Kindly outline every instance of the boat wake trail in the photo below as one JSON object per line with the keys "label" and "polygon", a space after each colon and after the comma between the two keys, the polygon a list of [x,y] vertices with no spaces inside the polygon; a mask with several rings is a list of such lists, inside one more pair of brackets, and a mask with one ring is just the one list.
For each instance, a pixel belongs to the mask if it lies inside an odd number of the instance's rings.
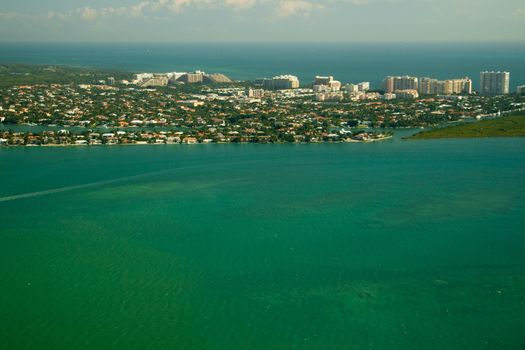
{"label": "boat wake trail", "polygon": [[5,202],[22,199],[35,197],[53,194],[70,191],[87,188],[111,184],[141,178],[160,174],[175,170],[173,169],[168,170],[153,172],[131,176],[118,178],[114,179],[95,182],[84,184],[69,186],[46,190],[28,193],[8,196],[0,197],[0,202]]}

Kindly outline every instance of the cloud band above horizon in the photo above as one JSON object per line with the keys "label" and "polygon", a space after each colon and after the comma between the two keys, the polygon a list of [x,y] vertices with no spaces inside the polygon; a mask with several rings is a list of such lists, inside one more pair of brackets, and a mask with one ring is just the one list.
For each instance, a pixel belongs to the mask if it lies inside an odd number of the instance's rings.
{"label": "cloud band above horizon", "polygon": [[496,3],[491,0],[272,0],[116,0],[110,5],[96,1],[72,0],[65,5],[56,1],[37,2],[33,0],[20,0],[16,2],[8,0],[0,5],[0,41],[22,41],[35,40],[58,41],[72,40],[85,41],[133,41],[137,40],[166,41],[201,41],[206,40],[243,41],[386,41],[395,39],[399,41],[472,40],[525,40],[525,8],[520,0],[508,0],[504,3]]}

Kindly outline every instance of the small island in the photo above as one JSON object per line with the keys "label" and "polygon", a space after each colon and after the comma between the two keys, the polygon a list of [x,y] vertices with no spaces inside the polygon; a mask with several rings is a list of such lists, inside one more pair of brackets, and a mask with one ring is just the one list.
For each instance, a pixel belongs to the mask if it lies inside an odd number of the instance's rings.
{"label": "small island", "polygon": [[422,131],[404,139],[411,140],[433,139],[454,138],[471,138],[494,137],[521,137],[525,136],[525,114],[521,114],[517,115],[513,115],[475,122]]}

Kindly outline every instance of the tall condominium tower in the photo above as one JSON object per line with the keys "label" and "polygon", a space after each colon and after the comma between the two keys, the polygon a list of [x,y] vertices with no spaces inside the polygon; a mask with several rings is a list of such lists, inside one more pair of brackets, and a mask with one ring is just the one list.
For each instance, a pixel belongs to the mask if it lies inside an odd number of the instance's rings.
{"label": "tall condominium tower", "polygon": [[197,71],[196,72],[183,74],[178,80],[185,83],[199,83],[203,82],[204,74],[203,72]]}
{"label": "tall condominium tower", "polygon": [[466,94],[470,94],[472,91],[472,82],[470,78],[466,77],[467,78],[455,79],[441,80],[425,77],[419,78],[419,94],[433,94],[448,95],[465,93]]}
{"label": "tall condominium tower", "polygon": [[480,95],[499,95],[508,94],[509,92],[510,72],[505,72],[484,71],[480,73]]}
{"label": "tall condominium tower", "polygon": [[397,90],[418,90],[418,78],[409,76],[387,76],[383,82],[383,86],[386,92],[391,93]]}
{"label": "tall condominium tower", "polygon": [[283,89],[294,89],[299,88],[300,84],[299,80],[296,76],[290,75],[279,75],[281,76],[276,76],[270,79],[263,79],[263,87],[267,89],[276,89],[274,90]]}
{"label": "tall condominium tower", "polygon": [[340,81],[334,80],[333,76],[316,76],[313,82],[313,87],[315,91],[339,91],[341,87],[341,85]]}

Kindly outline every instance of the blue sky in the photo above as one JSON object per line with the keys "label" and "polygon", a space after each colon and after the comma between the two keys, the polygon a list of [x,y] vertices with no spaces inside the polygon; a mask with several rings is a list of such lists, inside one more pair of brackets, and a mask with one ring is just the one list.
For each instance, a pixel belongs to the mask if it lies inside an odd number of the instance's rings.
{"label": "blue sky", "polygon": [[110,1],[94,0],[89,1],[75,0],[2,0],[0,4],[0,41],[67,41],[108,42],[259,42],[325,42],[446,41],[525,41],[525,2],[521,0],[255,0],[114,0]]}

